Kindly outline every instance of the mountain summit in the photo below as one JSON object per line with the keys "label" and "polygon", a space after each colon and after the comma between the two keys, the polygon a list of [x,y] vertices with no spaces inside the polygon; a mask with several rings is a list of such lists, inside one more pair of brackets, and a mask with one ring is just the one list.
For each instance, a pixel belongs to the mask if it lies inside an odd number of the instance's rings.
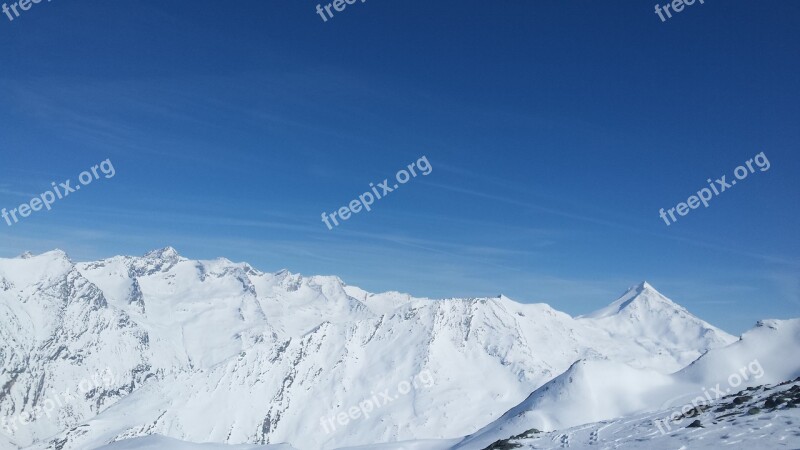
{"label": "mountain summit", "polygon": [[144,256],[144,258],[162,259],[169,260],[176,260],[180,258],[180,256],[176,249],[170,246],[148,252]]}
{"label": "mountain summit", "polygon": [[676,304],[656,290],[654,287],[645,281],[639,284],[630,288],[616,300],[606,307],[581,317],[585,318],[598,319],[619,315],[643,313],[646,311],[654,312],[660,310],[665,310],[671,313],[675,311],[685,311],[685,309]]}
{"label": "mountain summit", "polygon": [[[699,337],[705,340],[712,347],[724,346],[736,341],[735,337],[693,315],[683,307],[677,304],[659,292],[646,281],[630,288],[616,300],[606,307],[587,315],[577,317],[579,321],[596,326],[616,337],[624,337],[635,340],[645,346],[655,344],[652,348],[652,357],[657,359],[664,354],[659,348],[665,344],[672,349],[671,359],[681,359],[686,356],[680,349],[684,349]],[[693,359],[700,355],[690,351]]]}

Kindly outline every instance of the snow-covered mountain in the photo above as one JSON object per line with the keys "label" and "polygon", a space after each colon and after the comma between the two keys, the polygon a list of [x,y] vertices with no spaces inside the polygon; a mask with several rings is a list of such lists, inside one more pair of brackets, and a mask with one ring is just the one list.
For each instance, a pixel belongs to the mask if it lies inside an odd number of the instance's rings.
{"label": "snow-covered mountain", "polygon": [[[459,439],[493,422],[561,373],[616,364],[651,375],[650,385],[684,367],[709,350],[730,344],[737,339],[697,318],[644,283],[634,287],[605,309],[576,319],[544,304],[519,304],[505,297],[433,300],[396,293],[371,294],[331,276],[306,277],[284,271],[269,274],[225,259],[197,261],[183,258],[171,247],[136,257],[120,256],[96,262],[74,263],[61,251],[0,260],[0,413],[0,447],[9,448],[92,449],[127,438],[156,435],[183,441],[231,444],[289,444],[298,449],[334,448],[406,440]],[[617,412],[634,411],[641,405],[634,404]]]}

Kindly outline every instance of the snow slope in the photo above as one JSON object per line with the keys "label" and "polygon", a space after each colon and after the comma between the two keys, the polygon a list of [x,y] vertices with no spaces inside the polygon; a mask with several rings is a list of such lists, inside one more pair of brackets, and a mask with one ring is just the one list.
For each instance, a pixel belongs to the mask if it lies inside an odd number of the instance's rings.
{"label": "snow slope", "polygon": [[661,374],[652,370],[636,369],[625,364],[608,361],[578,361],[565,372],[535,391],[524,401],[504,414],[501,418],[465,439],[454,448],[485,448],[494,442],[525,433],[532,429],[543,431],[561,430],[584,424],[633,415],[677,405],[706,403],[746,387],[792,380],[800,375],[800,359],[786,355],[800,355],[800,319],[761,321],[738,341],[726,347],[711,350],[682,370],[672,374]]}
{"label": "snow slope", "polygon": [[[703,406],[684,415],[680,407],[609,420],[548,432],[531,429],[515,437],[496,441],[485,447],[474,445],[466,448],[477,450],[530,449],[558,449],[563,448],[586,449],[609,448],[628,450],[716,449],[720,448],[763,449],[798,448],[800,443],[800,378],[775,385],[758,385],[714,400]],[[105,446],[100,450],[238,450],[274,450],[277,446],[233,446],[209,444],[193,444],[152,436],[132,439]],[[447,450],[452,448],[453,441],[415,441],[347,448],[347,450]],[[663,425],[664,418],[676,418],[669,421],[669,427]]]}
{"label": "snow slope", "polygon": [[[575,319],[544,304],[519,304],[505,297],[433,300],[397,293],[371,294],[331,276],[306,277],[286,271],[267,273],[224,259],[196,261],[183,258],[170,247],[138,257],[120,256],[94,262],[74,263],[61,251],[0,261],[0,395],[0,415],[11,423],[0,424],[0,444],[7,438],[12,447],[90,449],[118,440],[153,435],[186,441],[232,444],[290,444],[298,449],[334,448],[407,440],[459,438],[491,422],[579,360],[604,360],[663,375],[682,368],[706,351],[736,340],[687,312],[645,284],[632,288],[605,313]],[[335,418],[371,400],[375,410],[341,425]],[[681,333],[659,338],[658,322],[667,317]]]}
{"label": "snow slope", "polygon": [[101,447],[101,450],[295,450],[290,446],[285,444],[267,445],[231,445],[207,443],[203,444],[190,443],[155,435],[120,441]]}
{"label": "snow slope", "polygon": [[[551,432],[540,432],[529,430],[520,436],[495,442],[487,448],[491,450],[510,449],[558,449],[562,448],[585,449],[609,448],[629,450],[717,449],[721,448],[744,449],[800,449],[800,378],[777,385],[762,385],[728,395],[684,415],[682,408],[675,408],[578,426]],[[669,421],[669,427],[664,426],[662,420],[673,416],[676,421]],[[445,442],[435,450],[447,448]]]}

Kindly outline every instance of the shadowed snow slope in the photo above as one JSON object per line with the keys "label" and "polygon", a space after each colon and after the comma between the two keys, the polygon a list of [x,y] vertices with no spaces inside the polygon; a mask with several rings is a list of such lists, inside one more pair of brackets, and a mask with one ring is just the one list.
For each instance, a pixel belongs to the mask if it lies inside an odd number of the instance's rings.
{"label": "shadowed snow slope", "polygon": [[670,375],[644,369],[635,369],[625,364],[607,361],[578,361],[565,372],[535,391],[524,401],[504,414],[501,418],[465,439],[456,448],[482,449],[496,441],[522,434],[531,429],[546,431],[564,429],[582,424],[601,421],[688,403],[698,398],[703,401],[720,397],[747,387],[790,380],[800,376],[800,360],[786,355],[800,355],[800,319],[762,321],[730,346],[711,350],[683,370]]}
{"label": "shadowed snow slope", "polygon": [[[73,263],[61,250],[24,258],[0,259],[0,338],[5,343],[0,356],[0,414],[8,423],[0,424],[0,440],[16,447],[79,449],[95,448],[120,439],[157,435],[184,441],[232,444],[288,443],[299,449],[333,448],[414,439],[459,438],[493,421],[537,389],[571,367],[575,377],[592,378],[584,370],[612,371],[606,365],[616,364],[628,371],[644,370],[651,384],[682,368],[708,350],[733,342],[734,338],[695,317],[645,284],[632,289],[608,308],[577,320],[544,304],[520,304],[505,297],[431,300],[398,293],[371,294],[332,276],[304,276],[287,272],[267,273],[225,259],[190,261],[168,247],[139,257],[121,256],[95,262]],[[373,410],[348,420],[335,419],[368,401]],[[641,407],[633,401],[615,414]],[[575,364],[578,359],[607,361]],[[553,424],[567,419],[552,416]],[[97,373],[114,374],[100,380]]]}

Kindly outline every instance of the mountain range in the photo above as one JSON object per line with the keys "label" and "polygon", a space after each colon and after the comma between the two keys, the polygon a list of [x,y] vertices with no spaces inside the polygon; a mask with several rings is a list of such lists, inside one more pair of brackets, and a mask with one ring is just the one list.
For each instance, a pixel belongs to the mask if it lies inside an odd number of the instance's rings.
{"label": "mountain range", "polygon": [[627,290],[615,301],[594,313],[573,317],[543,304],[522,304],[502,296],[487,298],[420,299],[399,292],[369,293],[334,276],[304,276],[283,270],[272,274],[226,259],[190,260],[168,247],[139,257],[121,256],[93,262],[74,262],[61,250],[0,260],[0,436],[1,449],[196,448],[190,443],[217,443],[228,448],[329,449],[403,442],[399,448],[488,448],[496,442],[534,430],[548,432],[669,407],[682,395],[702,392],[756,360],[764,373],[741,381],[740,386],[782,382],[800,375],[797,353],[800,331],[798,321],[764,321],[739,339],[698,318],[644,282]]}

